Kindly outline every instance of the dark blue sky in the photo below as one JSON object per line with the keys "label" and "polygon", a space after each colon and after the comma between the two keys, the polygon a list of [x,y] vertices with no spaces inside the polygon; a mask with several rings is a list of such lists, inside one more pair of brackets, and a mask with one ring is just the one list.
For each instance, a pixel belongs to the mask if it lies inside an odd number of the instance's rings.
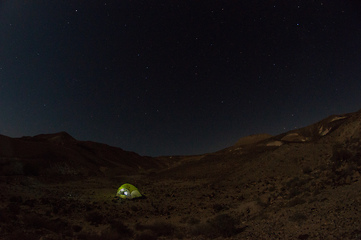
{"label": "dark blue sky", "polygon": [[328,0],[276,1],[263,0],[231,1],[176,1],[76,1],[37,1],[3,0],[0,5],[0,134],[17,137],[65,131],[79,140],[97,141],[146,155],[196,154],[215,151],[232,145],[241,137],[258,133],[277,134],[314,123],[329,115],[356,111],[361,108],[361,10],[359,1]]}

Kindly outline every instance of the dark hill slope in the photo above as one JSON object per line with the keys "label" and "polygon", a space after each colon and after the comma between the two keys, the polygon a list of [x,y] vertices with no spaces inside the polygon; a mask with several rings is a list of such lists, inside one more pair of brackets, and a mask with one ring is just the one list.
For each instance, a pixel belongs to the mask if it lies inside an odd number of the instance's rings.
{"label": "dark hill slope", "polygon": [[65,132],[59,133],[38,135],[33,137],[11,138],[6,136],[0,135],[0,153],[1,175],[8,175],[20,174],[31,175],[52,175],[56,174],[67,175],[82,175],[86,176],[91,175],[108,174],[112,175],[134,173],[140,170],[145,170],[153,168],[158,168],[162,166],[162,162],[150,157],[144,157],[132,152],[125,151],[119,148],[109,146],[104,144],[87,141],[78,141]]}
{"label": "dark hill slope", "polygon": [[161,175],[169,177],[192,178],[213,178],[215,181],[236,178],[258,178],[261,176],[293,176],[302,172],[304,168],[315,168],[329,165],[333,155],[338,151],[346,151],[353,156],[358,155],[361,151],[361,111],[353,113],[330,116],[312,125],[275,136],[265,135],[255,135],[241,139],[235,145],[217,152],[206,154],[192,158],[188,157],[177,161],[184,163],[176,165],[172,168],[163,171]]}

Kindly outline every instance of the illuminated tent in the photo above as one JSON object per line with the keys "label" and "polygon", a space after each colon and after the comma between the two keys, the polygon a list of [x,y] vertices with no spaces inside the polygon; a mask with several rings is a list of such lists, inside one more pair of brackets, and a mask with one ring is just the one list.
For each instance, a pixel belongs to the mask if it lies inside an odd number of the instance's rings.
{"label": "illuminated tent", "polygon": [[136,187],[130,184],[127,183],[122,185],[118,188],[117,194],[120,198],[127,199],[131,199],[138,198],[142,197],[142,196],[139,191]]}

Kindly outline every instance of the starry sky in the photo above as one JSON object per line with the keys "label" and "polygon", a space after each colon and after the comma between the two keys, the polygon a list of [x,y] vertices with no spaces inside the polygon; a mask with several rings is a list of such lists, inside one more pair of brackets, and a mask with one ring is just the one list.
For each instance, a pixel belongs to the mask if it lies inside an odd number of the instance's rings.
{"label": "starry sky", "polygon": [[48,1],[1,0],[0,5],[0,134],[17,137],[65,131],[79,140],[89,140],[107,144],[148,156],[198,154],[216,151],[232,145],[241,137],[259,133],[268,133],[274,135],[312,124],[330,115],[358,111],[361,107],[361,2],[354,0],[239,0],[160,0],[148,1],[142,0],[82,1],[78,0]]}

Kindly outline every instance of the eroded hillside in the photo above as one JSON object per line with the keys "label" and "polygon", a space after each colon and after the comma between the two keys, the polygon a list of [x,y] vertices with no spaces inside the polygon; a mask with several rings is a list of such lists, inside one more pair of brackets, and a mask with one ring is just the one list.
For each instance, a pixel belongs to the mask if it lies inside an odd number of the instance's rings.
{"label": "eroded hillside", "polygon": [[[104,145],[86,142],[81,144],[65,135],[65,143],[61,137],[43,135],[34,139],[11,139],[1,136],[2,170],[1,182],[0,231],[2,239],[216,239],[359,239],[361,235],[361,122],[361,112],[331,116],[310,126],[275,136],[263,135],[241,139],[235,145],[217,152],[196,156],[163,157],[156,159],[143,158],[133,153],[127,153],[124,161],[116,158],[123,150],[106,151]],[[77,175],[69,170],[55,175],[25,174],[24,169],[15,171],[17,164],[33,160],[29,153],[43,153],[43,149],[58,162],[78,161],[73,167],[89,168],[100,174]],[[116,189],[125,182],[133,183],[145,195],[146,199],[126,200],[115,198]],[[135,171],[104,171],[103,166],[108,168],[124,166]],[[35,164],[36,169],[49,169]],[[13,156],[16,149],[22,150]],[[35,144],[43,144],[38,149]]]}

